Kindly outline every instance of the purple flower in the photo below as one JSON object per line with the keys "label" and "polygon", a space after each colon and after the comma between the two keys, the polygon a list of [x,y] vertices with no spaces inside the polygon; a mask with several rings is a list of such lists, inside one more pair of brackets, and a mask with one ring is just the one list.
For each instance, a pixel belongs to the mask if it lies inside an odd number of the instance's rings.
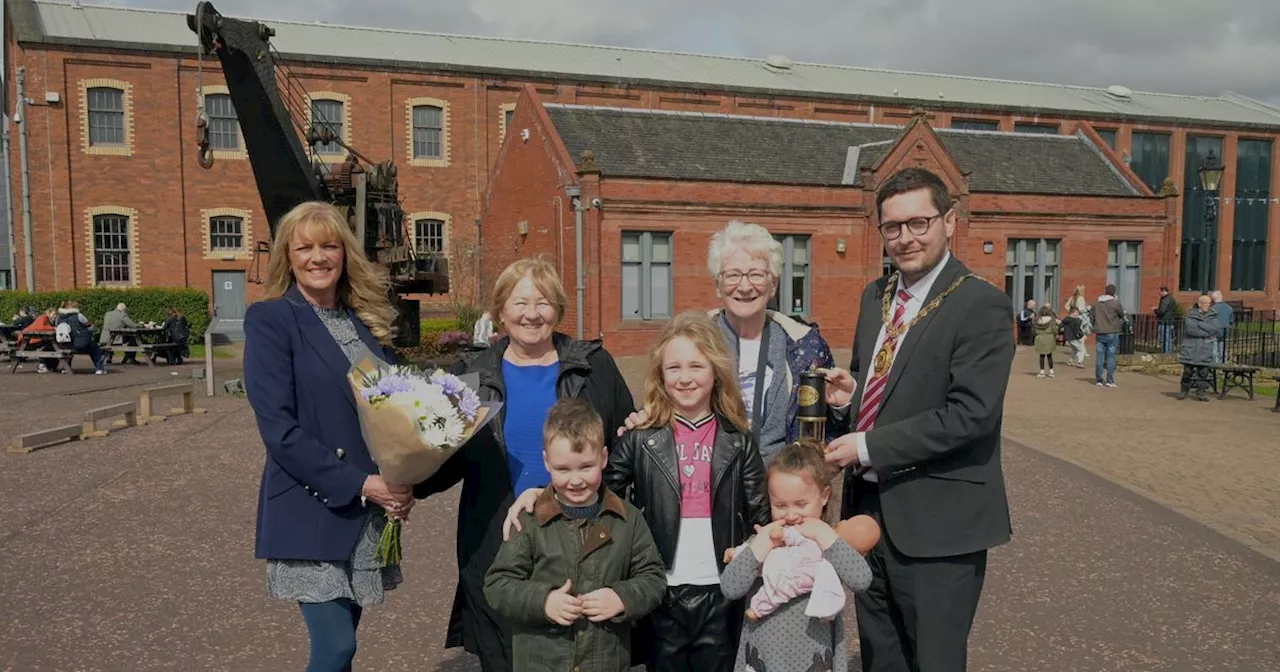
{"label": "purple flower", "polygon": [[396,373],[390,373],[379,378],[372,386],[363,388],[361,392],[366,401],[376,397],[389,396],[398,393],[410,391],[413,387],[411,377]]}
{"label": "purple flower", "polygon": [[446,373],[442,370],[438,370],[430,376],[430,382],[439,386],[445,394],[451,397],[458,397],[467,387],[460,378],[454,375]]}
{"label": "purple flower", "polygon": [[481,401],[476,393],[468,388],[464,390],[458,405],[459,410],[467,422],[470,423],[474,421],[481,405]]}

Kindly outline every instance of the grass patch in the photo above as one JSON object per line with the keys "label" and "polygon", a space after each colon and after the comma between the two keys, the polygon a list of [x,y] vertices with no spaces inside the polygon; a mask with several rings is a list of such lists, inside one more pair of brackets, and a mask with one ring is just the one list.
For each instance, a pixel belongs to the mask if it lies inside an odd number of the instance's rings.
{"label": "grass patch", "polygon": [[[202,344],[190,344],[190,360],[204,360],[206,356],[205,346]],[[233,359],[236,357],[231,353],[214,345],[213,359]]]}

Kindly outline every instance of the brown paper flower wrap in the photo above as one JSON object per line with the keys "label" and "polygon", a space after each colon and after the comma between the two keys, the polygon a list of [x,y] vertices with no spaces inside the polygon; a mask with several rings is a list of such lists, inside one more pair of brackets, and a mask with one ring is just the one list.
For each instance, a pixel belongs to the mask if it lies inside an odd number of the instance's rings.
{"label": "brown paper flower wrap", "polygon": [[[390,485],[415,485],[431,477],[499,412],[501,402],[481,402],[476,394],[479,384],[478,375],[454,376],[439,370],[429,372],[414,368],[387,364],[369,354],[351,368],[347,377],[354,395],[363,438],[382,478]],[[378,556],[385,566],[399,564],[401,557],[401,521],[388,515],[388,521],[379,543]]]}

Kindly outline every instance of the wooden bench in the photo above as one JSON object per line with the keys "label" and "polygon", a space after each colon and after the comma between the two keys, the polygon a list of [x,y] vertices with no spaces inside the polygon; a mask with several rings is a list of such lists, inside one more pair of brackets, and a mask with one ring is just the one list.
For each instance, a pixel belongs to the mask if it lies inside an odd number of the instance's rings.
{"label": "wooden bench", "polygon": [[139,411],[138,424],[163,421],[167,416],[153,414],[153,399],[169,396],[182,395],[182,407],[171,409],[168,415],[177,415],[197,413],[204,413],[205,409],[195,408],[193,402],[193,388],[191,382],[156,386],[142,389],[139,404]]}
{"label": "wooden bench", "polygon": [[109,430],[100,430],[97,426],[98,421],[119,417],[123,418],[112,423],[114,427],[132,427],[137,426],[137,414],[136,405],[132,402],[127,402],[84,411],[81,438],[102,437],[109,435]]}
{"label": "wooden bench", "polygon": [[82,438],[82,425],[72,424],[51,429],[38,431],[25,434],[19,436],[16,443],[8,448],[8,452],[17,453],[29,453],[35,450],[69,441],[74,441]]}
{"label": "wooden bench", "polygon": [[1233,387],[1245,390],[1250,400],[1254,400],[1254,374],[1262,369],[1259,367],[1250,365],[1221,363],[1209,365],[1212,370],[1223,373],[1222,383],[1219,393],[1219,399],[1225,399],[1229,390]]}
{"label": "wooden bench", "polygon": [[52,350],[22,350],[14,349],[10,351],[9,358],[13,363],[10,373],[15,373],[18,367],[25,361],[36,361],[44,359],[59,359],[69,372],[75,373],[70,364],[75,355],[90,356],[86,353],[81,353],[71,349],[59,346]]}

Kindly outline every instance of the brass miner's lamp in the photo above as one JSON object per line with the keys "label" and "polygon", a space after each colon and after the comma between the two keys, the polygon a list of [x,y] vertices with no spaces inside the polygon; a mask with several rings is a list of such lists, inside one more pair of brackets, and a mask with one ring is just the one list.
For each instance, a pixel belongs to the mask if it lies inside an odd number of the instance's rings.
{"label": "brass miner's lamp", "polygon": [[[797,390],[799,427],[798,434],[800,439],[810,439],[816,441],[826,450],[826,427],[828,410],[825,394],[825,375],[816,371],[808,371],[800,374],[800,383]],[[830,483],[830,495],[823,520],[834,528],[839,523],[843,500],[844,470],[840,469]]]}

